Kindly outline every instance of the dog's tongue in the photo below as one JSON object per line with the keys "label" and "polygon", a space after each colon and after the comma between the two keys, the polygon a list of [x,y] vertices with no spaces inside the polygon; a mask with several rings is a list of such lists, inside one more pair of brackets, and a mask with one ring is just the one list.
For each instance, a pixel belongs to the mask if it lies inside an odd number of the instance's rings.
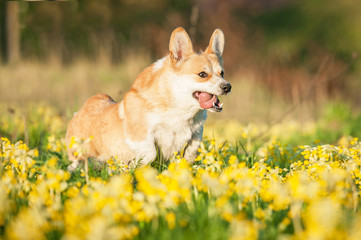
{"label": "dog's tongue", "polygon": [[212,107],[214,102],[215,104],[217,101],[217,97],[218,96],[214,95],[204,92],[199,92],[198,95],[198,99],[200,106],[204,109],[208,109]]}

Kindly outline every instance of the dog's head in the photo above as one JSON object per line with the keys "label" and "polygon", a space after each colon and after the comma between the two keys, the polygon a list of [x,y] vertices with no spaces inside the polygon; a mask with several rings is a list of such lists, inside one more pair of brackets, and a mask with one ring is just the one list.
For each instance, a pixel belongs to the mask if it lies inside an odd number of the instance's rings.
{"label": "dog's head", "polygon": [[224,34],[220,29],[216,29],[212,34],[209,45],[204,52],[196,53],[193,50],[192,43],[186,31],[182,28],[178,28],[173,31],[170,39],[170,43],[169,47],[172,70],[176,76],[176,89],[175,90],[178,94],[178,99],[183,101],[188,106],[200,109],[206,109],[213,112],[218,112],[222,111],[222,102],[221,104],[217,96],[229,94],[231,90],[231,84],[224,79],[223,59],[222,55],[224,47]]}

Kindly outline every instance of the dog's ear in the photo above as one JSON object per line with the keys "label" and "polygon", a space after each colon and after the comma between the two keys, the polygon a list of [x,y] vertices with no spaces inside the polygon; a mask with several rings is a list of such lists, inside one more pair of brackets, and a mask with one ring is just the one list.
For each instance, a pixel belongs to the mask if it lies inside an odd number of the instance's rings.
{"label": "dog's ear", "polygon": [[193,48],[192,43],[187,33],[182,27],[179,27],[173,31],[171,35],[169,47],[170,55],[171,55],[171,59],[177,62],[184,60],[187,56],[193,53]]}
{"label": "dog's ear", "polygon": [[218,58],[222,58],[223,51],[224,49],[225,39],[222,30],[218,29],[216,29],[213,33],[210,39],[209,45],[205,51],[208,54],[213,54],[217,55]]}

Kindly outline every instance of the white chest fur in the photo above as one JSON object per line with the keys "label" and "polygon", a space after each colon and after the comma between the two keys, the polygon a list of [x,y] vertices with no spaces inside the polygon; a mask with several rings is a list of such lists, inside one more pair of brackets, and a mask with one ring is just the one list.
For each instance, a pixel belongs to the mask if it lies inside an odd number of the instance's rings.
{"label": "white chest fur", "polygon": [[173,112],[169,112],[164,114],[158,115],[153,114],[149,115],[149,120],[151,124],[152,128],[152,132],[156,143],[161,150],[164,157],[168,159],[176,152],[180,151],[186,144],[196,136],[201,138],[203,127],[204,122],[207,116],[204,110],[197,113],[193,118],[187,119],[183,119],[181,114]]}

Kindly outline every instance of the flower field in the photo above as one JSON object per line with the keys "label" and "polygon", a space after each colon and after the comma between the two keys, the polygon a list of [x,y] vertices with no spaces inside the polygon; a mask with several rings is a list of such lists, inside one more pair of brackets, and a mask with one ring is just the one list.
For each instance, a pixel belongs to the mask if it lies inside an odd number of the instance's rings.
{"label": "flower field", "polygon": [[[30,105],[25,108],[0,105],[0,225],[0,239],[233,239],[361,239],[361,213],[360,209],[361,177],[361,142],[354,136],[344,136],[331,145],[314,139],[306,144],[296,144],[286,139],[286,135],[311,136],[315,133],[317,126],[300,127],[295,123],[285,123],[269,127],[258,125],[242,125],[235,122],[215,125],[206,127],[206,137],[199,150],[199,155],[194,163],[189,165],[178,153],[167,163],[160,156],[150,167],[125,166],[117,159],[109,159],[105,164],[90,160],[72,173],[67,171],[68,162],[63,141],[67,121],[60,117],[54,108],[44,105]],[[77,147],[81,150],[83,142],[88,140],[75,140]],[[225,133],[225,137],[218,136],[218,131]],[[89,163],[89,169],[84,168]]]}

